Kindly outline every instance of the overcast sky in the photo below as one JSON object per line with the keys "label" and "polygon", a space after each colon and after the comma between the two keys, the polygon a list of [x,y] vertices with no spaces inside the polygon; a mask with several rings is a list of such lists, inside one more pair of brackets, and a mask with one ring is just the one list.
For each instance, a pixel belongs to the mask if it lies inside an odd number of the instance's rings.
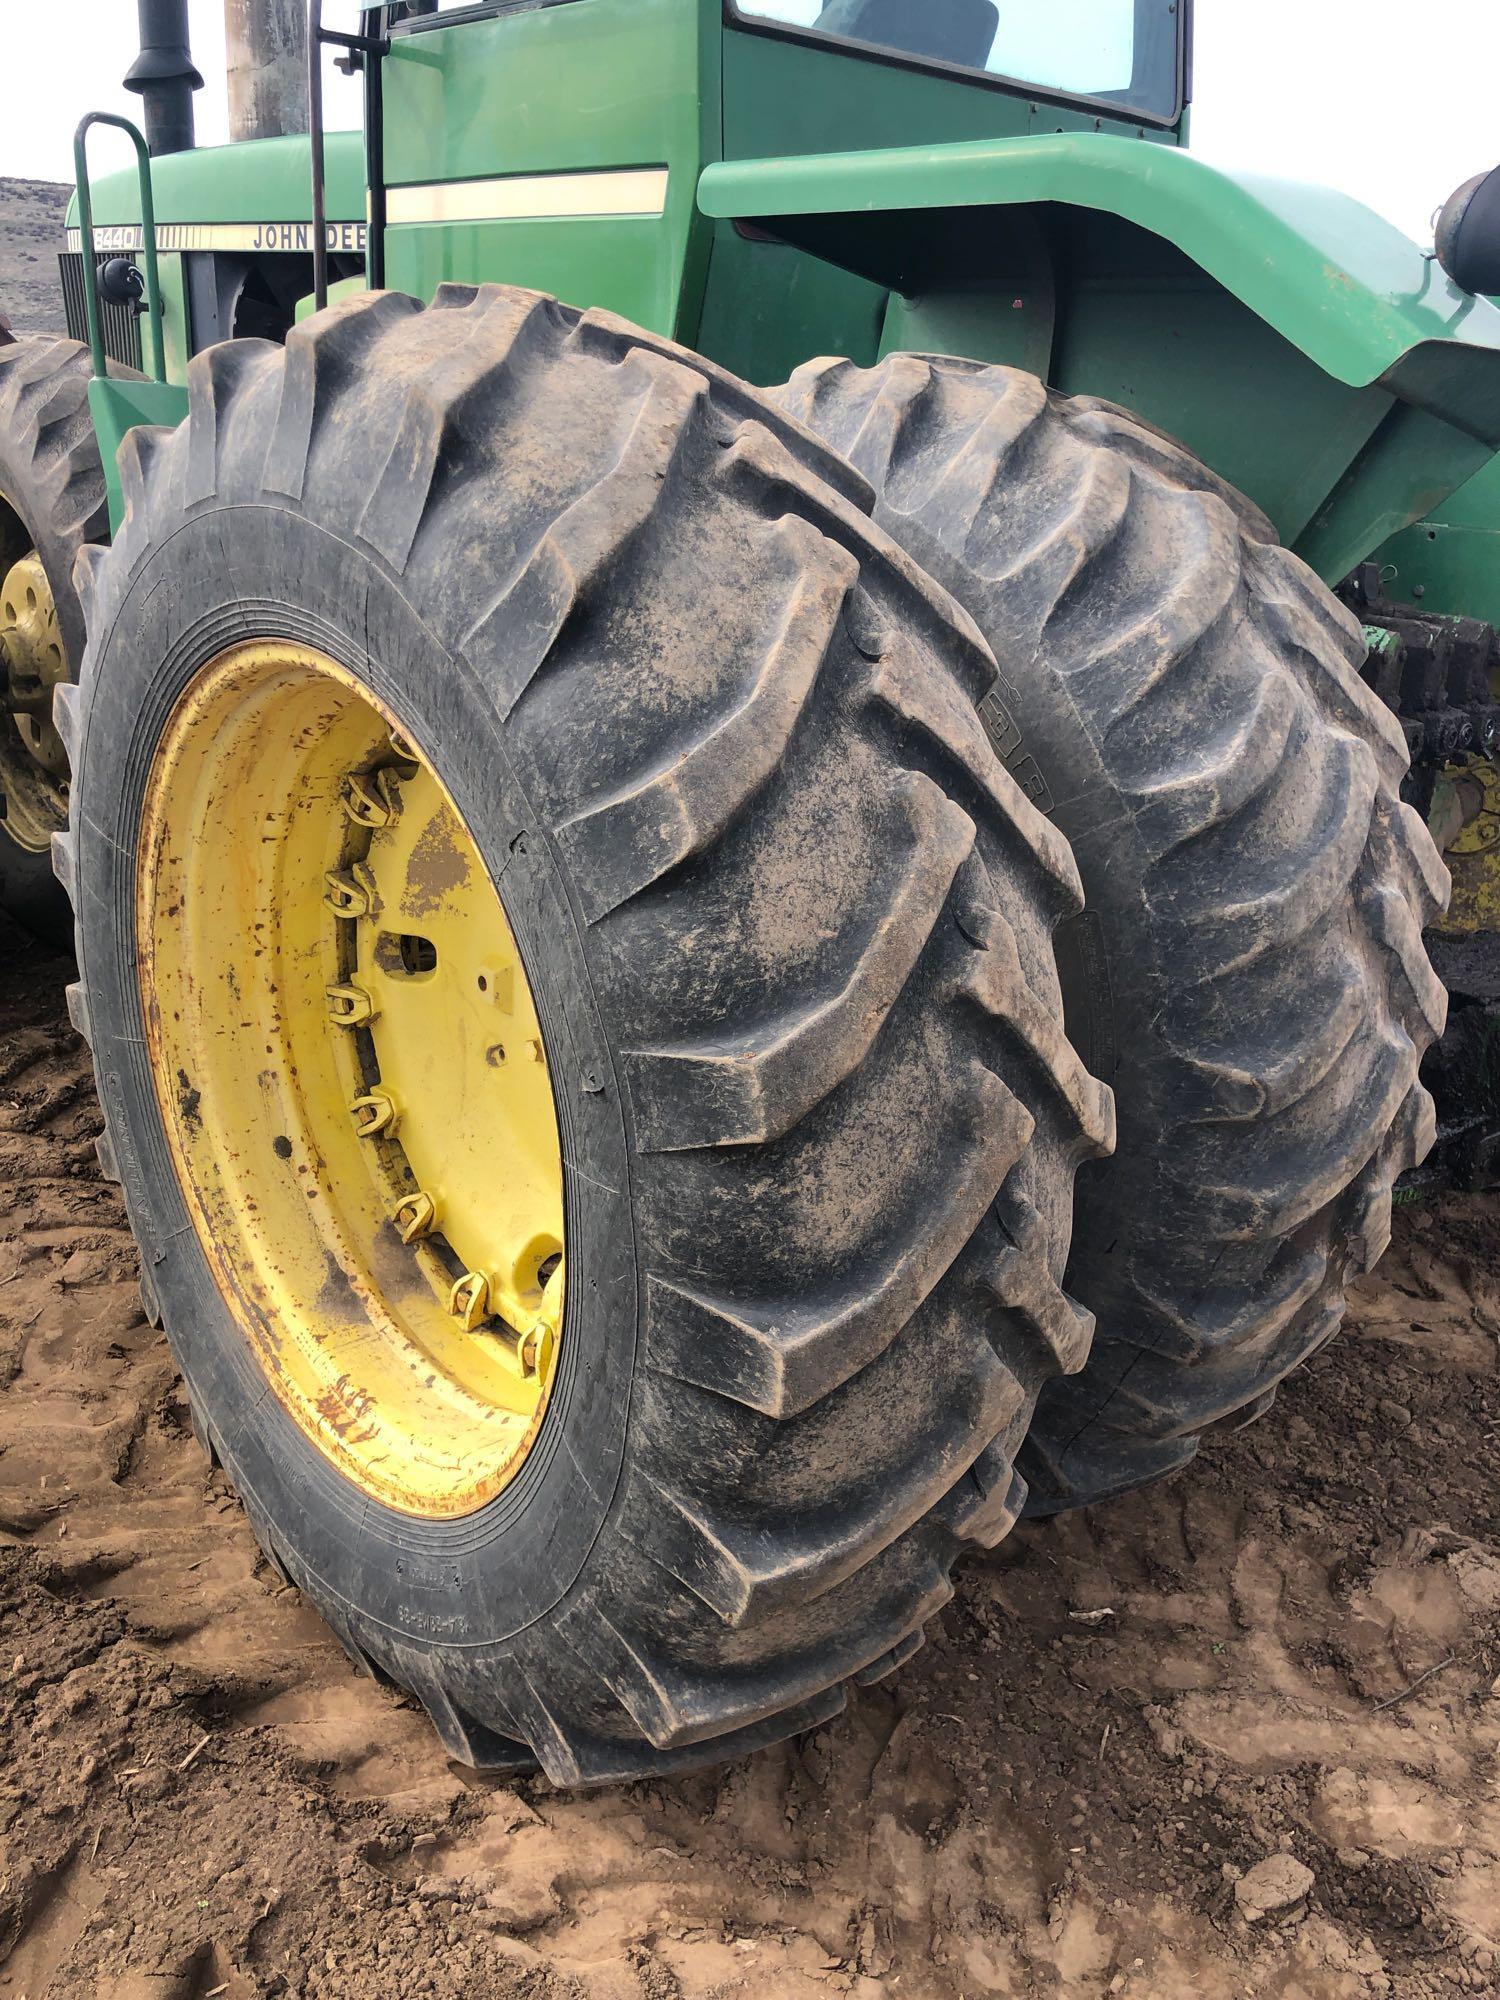
{"label": "overcast sky", "polygon": [[[1500,162],[1500,4],[1495,0],[1262,0],[1198,0],[1193,148],[1209,159],[1333,185],[1361,198],[1426,244],[1433,210],[1462,179]],[[72,181],[71,134],[85,109],[139,111],[139,102],[119,87],[137,42],[135,0],[0,0],[7,93],[0,129],[0,174]],[[195,100],[200,144],[226,138],[222,0],[189,0],[195,57],[207,83]],[[358,124],[358,87],[328,69],[329,124]],[[101,167],[128,159],[128,143],[105,132],[94,139]],[[329,24],[353,24],[355,0],[325,0]],[[1010,4],[1045,5],[1047,0],[1010,0]]]}

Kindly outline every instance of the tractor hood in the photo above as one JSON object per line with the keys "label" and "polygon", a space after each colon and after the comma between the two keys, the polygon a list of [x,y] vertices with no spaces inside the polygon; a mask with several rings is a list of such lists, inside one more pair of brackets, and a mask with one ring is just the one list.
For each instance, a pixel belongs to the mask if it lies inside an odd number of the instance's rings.
{"label": "tractor hood", "polygon": [[[179,152],[152,160],[152,182],[159,251],[220,250],[241,252],[310,251],[311,183],[309,139],[303,134]],[[326,143],[327,211],[336,249],[362,250],[365,206],[363,141],[358,132],[329,133]],[[141,248],[140,211],[136,171],[130,169],[92,178],[97,247],[102,250],[130,252]],[[68,249],[79,250],[76,193],[67,210]]]}
{"label": "tractor hood", "polygon": [[1458,289],[1435,262],[1396,228],[1349,196],[1323,188],[1216,168],[1178,148],[1098,134],[1060,134],[784,159],[741,160],[709,165],[700,179],[698,206],[710,218],[749,222],[902,293],[919,292],[939,275],[932,269],[933,213],[1057,204],[1112,215],[1166,239],[1339,383],[1360,389],[1373,383],[1491,446],[1500,445],[1500,309]]}

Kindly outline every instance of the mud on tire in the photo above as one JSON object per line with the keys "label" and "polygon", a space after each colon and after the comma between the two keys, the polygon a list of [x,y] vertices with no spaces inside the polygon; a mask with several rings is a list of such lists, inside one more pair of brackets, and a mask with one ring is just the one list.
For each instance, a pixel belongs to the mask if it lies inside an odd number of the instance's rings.
{"label": "mud on tire", "polygon": [[[598,1781],[737,1753],[834,1713],[848,1678],[880,1675],[915,1647],[963,1546],[997,1541],[1025,1498],[1013,1463],[1043,1382],[1084,1360],[1092,1322],[1062,1293],[1075,1163],[1110,1142],[1111,1104],[1063,1040],[1051,929],[1080,902],[1070,854],[992,758],[976,713],[994,665],[972,624],[855,505],[866,489],[832,453],[733,380],[610,317],[504,289],[443,287],[429,311],[394,293],[348,300],[271,345],[232,342],[193,360],[190,417],[176,432],[133,431],[122,456],[129,515],[110,555],[84,565],[91,639],[80,691],[61,705],[78,779],[58,866],[75,893],[82,981],[73,1012],[91,1038],[115,1169],[203,1437],[233,1478],[263,1544],[363,1663],[420,1696],[451,1754],[473,1765],[538,1761],[558,1783]],[[176,695],[214,651],[251,632],[308,640],[358,674],[425,747],[497,877],[543,1017],[566,1165],[569,1301],[552,1408],[520,1475],[481,1512],[447,1523],[395,1515],[353,1490],[266,1393],[184,1217],[142,1048],[131,891],[146,770]]]}
{"label": "mud on tire", "polygon": [[1068,1288],[1098,1316],[1087,1370],[1044,1394],[1023,1463],[1035,1512],[1053,1511],[1126,1490],[1184,1463],[1206,1429],[1259,1415],[1283,1376],[1337,1330],[1349,1277],[1373,1264],[1388,1241],[1393,1180],[1432,1144],[1432,1104],[1416,1079],[1421,1054],[1443,1027],[1446,999],[1423,950],[1421,927],[1447,900],[1447,875],[1421,820],[1397,798],[1407,759],[1400,727],[1358,678],[1365,650],[1358,626],[1253,506],[1162,433],[1097,399],[1060,397],[1020,370],[901,355],[872,370],[814,361],[777,394],[782,407],[823,434],[877,485],[876,518],[975,615],[1002,669],[983,711],[994,746],[1025,790],[1074,844],[1088,907],[1058,935],[1069,1031],[1088,1065],[1117,1092],[1119,1150],[1080,1176]]}

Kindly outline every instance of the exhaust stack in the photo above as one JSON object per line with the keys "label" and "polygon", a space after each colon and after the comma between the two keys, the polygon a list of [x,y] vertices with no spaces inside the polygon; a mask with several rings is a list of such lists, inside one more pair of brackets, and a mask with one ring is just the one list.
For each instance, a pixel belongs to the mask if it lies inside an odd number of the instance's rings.
{"label": "exhaust stack", "polygon": [[194,145],[193,91],[203,87],[203,78],[191,60],[186,0],[137,0],[141,49],[125,78],[125,87],[142,95],[145,133],[150,153],[157,156],[189,149]]}

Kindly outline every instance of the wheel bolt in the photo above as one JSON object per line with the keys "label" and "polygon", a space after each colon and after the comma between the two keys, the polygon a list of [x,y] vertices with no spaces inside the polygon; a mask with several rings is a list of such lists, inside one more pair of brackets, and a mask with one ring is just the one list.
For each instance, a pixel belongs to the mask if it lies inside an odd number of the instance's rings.
{"label": "wheel bolt", "polygon": [[399,1108],[389,1093],[380,1089],[376,1089],[355,1099],[350,1108],[359,1137],[372,1137],[384,1132],[393,1131],[399,1120]]}
{"label": "wheel bolt", "polygon": [[345,813],[356,824],[374,831],[389,826],[400,813],[399,781],[393,771],[383,768],[371,773],[350,773],[343,782],[342,797]]}
{"label": "wheel bolt", "polygon": [[337,918],[355,920],[373,915],[379,906],[373,874],[361,863],[354,863],[347,871],[331,871],[325,874],[326,891],[323,902]]}
{"label": "wheel bolt", "polygon": [[430,1194],[420,1190],[405,1197],[398,1205],[393,1214],[393,1221],[404,1244],[410,1245],[427,1236],[435,1225],[437,1217],[436,1204]]}
{"label": "wheel bolt", "polygon": [[466,1332],[474,1331],[489,1312],[489,1282],[484,1274],[471,1271],[454,1284],[450,1293],[449,1312],[459,1320]]}
{"label": "wheel bolt", "polygon": [[365,1024],[374,1019],[378,1011],[370,993],[363,988],[353,984],[334,984],[325,988],[330,1017],[335,1024],[350,1028]]}

